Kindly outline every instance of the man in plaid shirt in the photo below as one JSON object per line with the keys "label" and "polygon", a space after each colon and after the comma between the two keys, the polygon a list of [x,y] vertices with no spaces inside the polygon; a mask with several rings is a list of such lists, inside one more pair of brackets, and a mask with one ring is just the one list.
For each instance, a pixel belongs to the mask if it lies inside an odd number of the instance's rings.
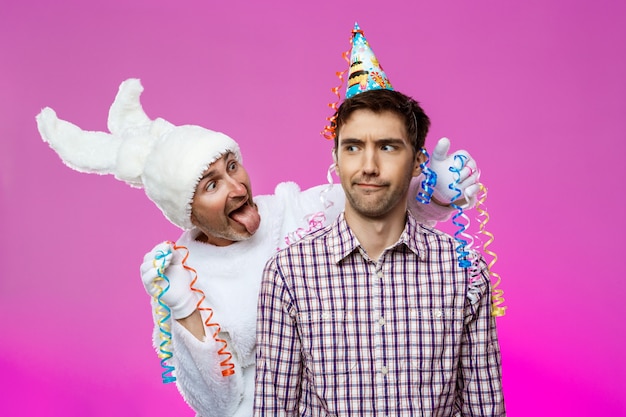
{"label": "man in plaid shirt", "polygon": [[396,91],[380,89],[363,92],[345,100],[337,112],[334,153],[338,172],[346,197],[345,210],[334,223],[276,254],[266,265],[259,300],[257,324],[257,365],[254,416],[386,416],[505,416],[502,391],[500,354],[495,321],[491,315],[490,280],[485,263],[479,255],[473,254],[472,268],[460,268],[455,240],[450,236],[418,223],[407,209],[407,192],[411,179],[420,174],[421,152],[430,122],[416,101]]}

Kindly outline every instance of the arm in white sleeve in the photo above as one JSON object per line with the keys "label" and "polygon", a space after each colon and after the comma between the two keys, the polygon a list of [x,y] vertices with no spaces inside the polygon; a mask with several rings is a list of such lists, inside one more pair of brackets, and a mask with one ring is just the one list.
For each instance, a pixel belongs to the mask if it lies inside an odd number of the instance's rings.
{"label": "arm in white sleeve", "polygon": [[441,221],[447,221],[456,210],[450,206],[442,206],[431,200],[427,205],[417,200],[417,196],[421,189],[421,184],[424,178],[423,173],[417,177],[414,177],[411,182],[407,199],[408,208],[411,212],[418,222],[432,226]]}
{"label": "arm in white sleeve", "polygon": [[[324,225],[331,224],[344,209],[345,205],[345,192],[340,184],[328,184],[316,186],[301,192],[295,183],[282,183],[276,189],[276,195],[284,199],[287,210],[296,222],[304,225],[312,215],[320,212],[324,213]],[[428,204],[424,204],[416,200],[424,175],[412,178],[407,199],[408,208],[419,222],[432,226],[441,221],[447,221],[455,211],[453,207],[440,205],[432,201]]]}
{"label": "arm in white sleeve", "polygon": [[[228,417],[233,416],[241,404],[244,393],[243,371],[234,355],[229,361],[235,365],[234,374],[224,377],[221,372],[226,368],[220,364],[227,357],[218,353],[224,344],[212,338],[212,329],[204,327],[207,336],[203,342],[199,340],[175,320],[170,320],[171,330],[171,342],[169,349],[173,355],[169,362],[174,368],[174,374],[177,386],[185,401],[201,416],[221,416]],[[154,345],[158,352],[161,341],[159,327],[157,323],[153,337]]]}
{"label": "arm in white sleeve", "polygon": [[298,185],[292,182],[286,182],[278,185],[275,190],[275,196],[279,201],[284,213],[280,227],[282,229],[280,233],[283,237],[282,246],[295,242],[304,236],[333,222],[343,210],[345,205],[345,194],[340,184],[327,184],[317,186],[301,191]]}

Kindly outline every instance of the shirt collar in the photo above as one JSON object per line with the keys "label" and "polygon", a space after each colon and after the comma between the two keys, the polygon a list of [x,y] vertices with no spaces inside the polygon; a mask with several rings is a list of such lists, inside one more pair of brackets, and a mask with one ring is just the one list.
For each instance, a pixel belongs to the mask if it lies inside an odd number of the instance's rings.
{"label": "shirt collar", "polygon": [[[359,249],[360,243],[345,220],[344,211],[338,217],[332,227],[330,236],[331,258],[334,263],[338,263],[355,251]],[[401,245],[404,245],[418,256],[420,260],[425,260],[426,248],[423,237],[424,231],[417,221],[409,211],[407,211],[407,219],[401,236],[395,244],[391,245],[390,249],[395,248]]]}

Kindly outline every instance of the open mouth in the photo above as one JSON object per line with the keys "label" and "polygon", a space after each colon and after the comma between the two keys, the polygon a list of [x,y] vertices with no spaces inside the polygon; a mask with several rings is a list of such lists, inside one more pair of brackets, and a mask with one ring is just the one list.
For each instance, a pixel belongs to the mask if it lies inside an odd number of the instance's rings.
{"label": "open mouth", "polygon": [[247,197],[245,200],[241,202],[238,206],[230,210],[228,214],[228,216],[232,218],[234,216],[236,217],[238,213],[239,213],[246,210],[246,206],[250,206],[249,201],[250,201]]}
{"label": "open mouth", "polygon": [[242,204],[235,208],[228,213],[229,218],[230,218],[236,222],[243,225],[250,234],[255,233],[258,228],[260,224],[260,216],[256,207],[248,197]]}

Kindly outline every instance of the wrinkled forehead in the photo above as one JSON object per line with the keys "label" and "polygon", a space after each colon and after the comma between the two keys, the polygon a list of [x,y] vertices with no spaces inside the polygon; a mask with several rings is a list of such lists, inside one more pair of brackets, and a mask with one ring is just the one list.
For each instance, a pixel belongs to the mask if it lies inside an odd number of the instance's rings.
{"label": "wrinkled forehead", "polygon": [[387,110],[378,111],[374,111],[367,109],[356,109],[345,119],[340,129],[337,130],[337,139],[341,141],[347,138],[371,136],[380,137],[390,137],[407,138],[407,130],[405,121],[402,115],[396,112]]}

